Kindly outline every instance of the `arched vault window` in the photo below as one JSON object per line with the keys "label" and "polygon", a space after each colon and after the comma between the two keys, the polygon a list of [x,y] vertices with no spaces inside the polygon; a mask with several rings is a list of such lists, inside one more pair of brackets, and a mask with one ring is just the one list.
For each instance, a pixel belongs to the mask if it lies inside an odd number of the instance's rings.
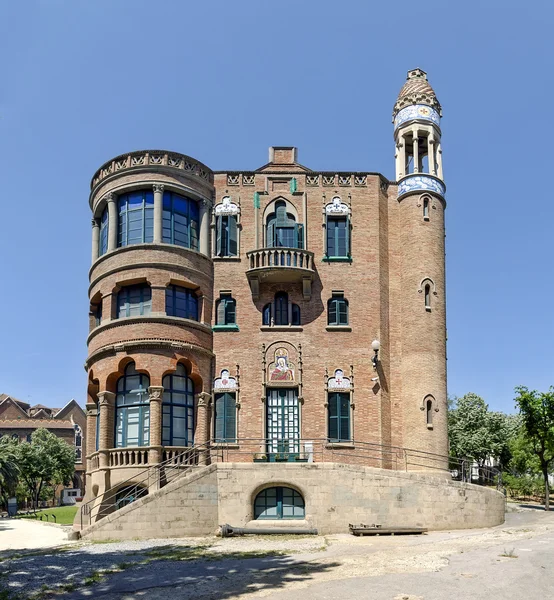
{"label": "arched vault window", "polygon": [[266,247],[304,248],[304,238],[303,225],[296,223],[295,216],[286,211],[286,203],[282,200],[275,202],[275,212],[271,213],[267,218],[266,227]]}

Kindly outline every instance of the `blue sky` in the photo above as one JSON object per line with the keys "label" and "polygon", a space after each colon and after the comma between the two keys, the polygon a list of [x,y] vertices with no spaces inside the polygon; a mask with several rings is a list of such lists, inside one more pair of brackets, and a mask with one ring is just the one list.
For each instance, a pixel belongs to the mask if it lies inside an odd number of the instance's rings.
{"label": "blue sky", "polygon": [[514,385],[545,389],[554,383],[553,358],[552,191],[547,183],[553,170],[552,73],[554,7],[548,1],[388,2],[305,0],[256,1],[98,0],[93,2],[8,0],[0,3],[0,46],[2,58],[0,96],[0,390],[27,401],[61,407],[72,397],[84,403],[91,226],[87,200],[90,178],[101,162],[131,149],[162,148],[190,154],[215,169],[254,169],[266,162],[269,145],[297,145],[300,162],[314,169],[378,171],[394,179],[394,154],[391,109],[408,70],[417,66],[426,70],[443,106],[444,173],[448,189],[447,238],[448,361],[450,394],[479,393],[496,410],[513,411]]}

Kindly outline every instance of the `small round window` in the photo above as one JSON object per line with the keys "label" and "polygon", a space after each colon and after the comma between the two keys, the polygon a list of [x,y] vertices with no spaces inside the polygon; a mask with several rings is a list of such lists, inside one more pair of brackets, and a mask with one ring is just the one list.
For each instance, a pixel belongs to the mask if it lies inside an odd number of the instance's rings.
{"label": "small round window", "polygon": [[254,519],[303,519],[305,516],[305,504],[302,495],[293,489],[286,487],[272,487],[264,490],[257,495],[254,504]]}

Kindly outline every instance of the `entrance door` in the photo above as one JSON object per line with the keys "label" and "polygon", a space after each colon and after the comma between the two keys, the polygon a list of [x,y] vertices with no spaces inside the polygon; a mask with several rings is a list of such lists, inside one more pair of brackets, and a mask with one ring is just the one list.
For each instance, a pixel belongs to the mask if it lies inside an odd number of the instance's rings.
{"label": "entrance door", "polygon": [[267,450],[269,461],[282,460],[294,460],[300,451],[299,405],[297,388],[279,388],[267,390],[267,419],[266,424]]}

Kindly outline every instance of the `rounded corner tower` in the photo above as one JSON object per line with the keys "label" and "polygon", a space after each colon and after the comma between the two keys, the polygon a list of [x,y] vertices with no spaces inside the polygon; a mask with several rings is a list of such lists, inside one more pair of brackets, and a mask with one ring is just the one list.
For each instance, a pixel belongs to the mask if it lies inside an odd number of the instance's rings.
{"label": "rounded corner tower", "polygon": [[[396,147],[396,177],[398,188],[399,237],[401,262],[401,392],[402,440],[405,447],[444,456],[448,455],[447,408],[445,269],[445,185],[443,179],[440,120],[442,115],[441,106],[425,72],[418,68],[408,71],[407,79],[400,92],[393,109],[394,136]],[[422,461],[422,468],[434,467],[426,459]]]}

